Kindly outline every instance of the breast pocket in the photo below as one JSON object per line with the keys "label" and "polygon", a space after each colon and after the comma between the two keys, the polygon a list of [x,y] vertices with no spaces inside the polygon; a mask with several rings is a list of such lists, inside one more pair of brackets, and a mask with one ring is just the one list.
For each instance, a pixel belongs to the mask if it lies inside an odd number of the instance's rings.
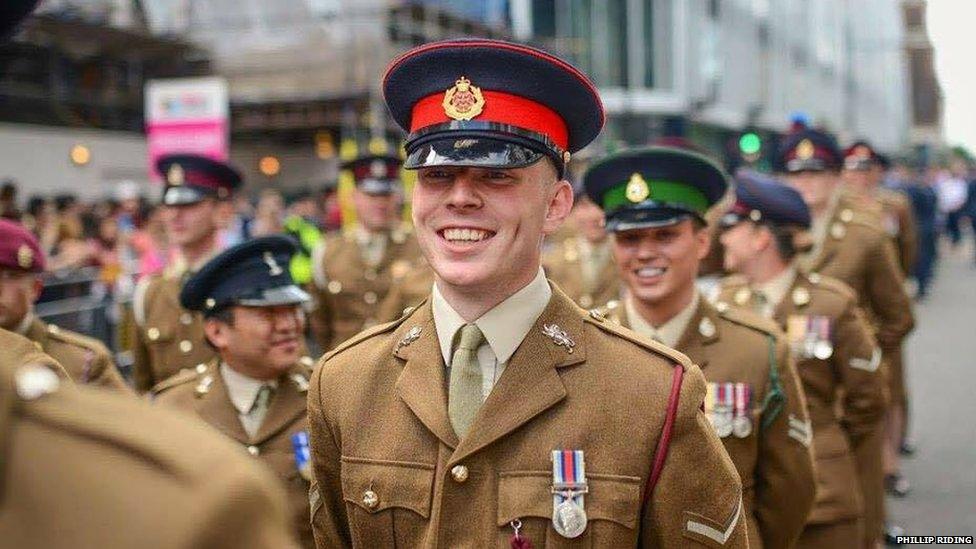
{"label": "breast pocket", "polygon": [[497,523],[500,529],[498,546],[507,548],[513,531],[511,524],[516,521],[521,522],[521,533],[538,548],[587,548],[632,546],[636,543],[641,502],[640,497],[641,479],[637,477],[600,474],[587,474],[588,493],[584,497],[584,507],[587,517],[587,526],[580,536],[570,539],[558,534],[552,524],[553,509],[552,482],[552,473],[531,471],[527,472],[504,472],[499,475]]}
{"label": "breast pocket", "polygon": [[421,463],[364,459],[365,458],[342,457],[341,469],[342,491],[346,506],[353,543],[358,547],[389,547],[400,546],[411,547],[420,546],[430,515],[432,491],[434,479],[434,465]]}
{"label": "breast pocket", "polygon": [[[150,323],[144,329],[144,338],[151,357],[152,364],[156,367],[165,367],[173,358],[170,351],[174,348],[177,330],[175,325],[168,321]],[[161,376],[162,372],[155,372],[159,381],[169,376]]]}

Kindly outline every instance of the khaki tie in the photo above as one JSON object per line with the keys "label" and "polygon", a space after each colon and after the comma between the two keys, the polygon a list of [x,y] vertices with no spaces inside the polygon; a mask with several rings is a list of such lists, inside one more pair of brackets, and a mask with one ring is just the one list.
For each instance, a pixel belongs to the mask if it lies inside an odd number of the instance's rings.
{"label": "khaki tie", "polygon": [[[256,396],[251,408],[248,412],[248,422],[256,433],[259,429],[270,406],[270,402],[274,389],[269,385],[266,384],[261,386]],[[252,437],[254,433],[249,433]]]}
{"label": "khaki tie", "polygon": [[459,341],[452,356],[451,365],[448,410],[451,423],[459,438],[463,438],[467,432],[476,414],[482,403],[482,374],[476,351],[484,341],[484,337],[480,329],[475,324],[466,324],[461,328]]}

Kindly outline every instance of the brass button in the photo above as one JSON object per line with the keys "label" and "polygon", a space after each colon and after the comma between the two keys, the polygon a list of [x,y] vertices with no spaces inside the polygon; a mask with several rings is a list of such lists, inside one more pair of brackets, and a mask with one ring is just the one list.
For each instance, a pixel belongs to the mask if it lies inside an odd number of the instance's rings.
{"label": "brass button", "polygon": [[183,340],[179,343],[179,347],[182,353],[188,353],[192,351],[193,347],[192,343],[188,340]]}
{"label": "brass button", "polygon": [[378,496],[373,490],[368,490],[364,492],[362,500],[364,505],[369,509],[374,509],[378,506],[379,502]]}
{"label": "brass button", "polygon": [[363,297],[366,304],[372,305],[376,303],[378,298],[377,294],[371,291],[367,291]]}
{"label": "brass button", "polygon": [[364,278],[368,281],[372,281],[376,279],[377,278],[377,274],[375,270],[373,269],[367,269],[364,273]]}
{"label": "brass button", "polygon": [[469,476],[469,472],[467,467],[463,465],[455,465],[451,470],[451,475],[454,480],[459,483],[463,483],[467,480]]}
{"label": "brass button", "polygon": [[195,368],[196,372],[199,374],[204,374],[207,370],[207,365],[203,363],[199,363]]}
{"label": "brass button", "polygon": [[248,445],[247,450],[252,456],[256,456],[260,454],[260,450],[257,446],[253,445]]}
{"label": "brass button", "polygon": [[151,341],[155,341],[159,338],[160,334],[159,330],[154,327],[152,327],[147,330],[147,336]]}
{"label": "brass button", "polygon": [[342,284],[337,281],[330,281],[327,286],[327,289],[330,294],[339,294],[342,290]]}
{"label": "brass button", "polygon": [[181,314],[180,318],[180,322],[185,325],[190,325],[193,320],[193,316],[189,313],[185,312]]}

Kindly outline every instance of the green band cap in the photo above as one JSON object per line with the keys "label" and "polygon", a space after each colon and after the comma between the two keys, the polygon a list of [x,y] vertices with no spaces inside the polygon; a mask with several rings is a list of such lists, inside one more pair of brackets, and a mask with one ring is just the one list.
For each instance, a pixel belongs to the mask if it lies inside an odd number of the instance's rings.
{"label": "green band cap", "polygon": [[636,207],[651,202],[661,206],[676,207],[690,210],[699,214],[704,214],[709,206],[708,198],[700,190],[687,184],[672,181],[654,180],[646,181],[637,174],[633,174],[630,181],[614,187],[604,194],[602,207],[607,215],[611,214],[620,209],[628,207]]}

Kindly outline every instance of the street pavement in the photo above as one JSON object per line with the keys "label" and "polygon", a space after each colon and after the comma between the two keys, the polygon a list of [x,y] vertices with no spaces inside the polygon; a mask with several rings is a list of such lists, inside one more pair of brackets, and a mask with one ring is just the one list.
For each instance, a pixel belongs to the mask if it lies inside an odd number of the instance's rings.
{"label": "street pavement", "polygon": [[905,528],[908,535],[976,535],[976,274],[970,240],[962,249],[951,252],[944,250],[936,281],[927,301],[916,306],[916,329],[909,339],[907,349],[908,381],[911,394],[912,432],[919,448],[916,455],[903,461],[902,468],[913,485],[913,491],[904,499],[888,498],[889,516]]}

